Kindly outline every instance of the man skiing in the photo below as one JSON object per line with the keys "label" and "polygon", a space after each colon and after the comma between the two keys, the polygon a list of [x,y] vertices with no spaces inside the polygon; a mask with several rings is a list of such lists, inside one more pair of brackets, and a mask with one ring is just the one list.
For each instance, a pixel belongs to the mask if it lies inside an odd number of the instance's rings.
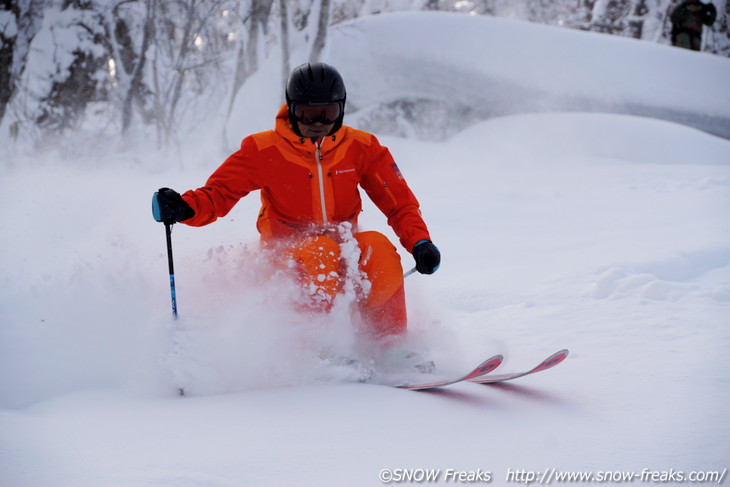
{"label": "man skiing", "polygon": [[406,331],[407,323],[403,275],[399,254],[385,235],[372,231],[358,231],[357,220],[362,207],[358,186],[362,188],[385,215],[403,246],[413,255],[418,272],[431,275],[440,265],[440,252],[434,244],[419,210],[419,205],[388,150],[371,134],[343,125],[346,91],[342,78],[336,69],[324,63],[306,63],[292,70],[286,85],[286,103],[278,112],[274,129],[248,136],[242,141],[240,149],[228,157],[201,188],[180,194],[169,188],[161,188],[154,196],[155,220],[170,223],[180,222],[192,226],[206,225],[227,214],[238,201],[252,191],[260,190],[262,205],[257,222],[263,246],[280,256],[297,275],[307,296],[307,309],[328,313],[342,286],[342,261],[339,230],[343,224],[350,226],[360,251],[359,268],[371,285],[358,298],[360,314],[371,336],[377,338],[400,335]]}
{"label": "man skiing", "polygon": [[715,21],[718,12],[712,3],[706,4],[698,0],[687,0],[680,4],[671,14],[672,28],[671,38],[673,46],[699,51],[701,50],[703,25],[711,26]]}

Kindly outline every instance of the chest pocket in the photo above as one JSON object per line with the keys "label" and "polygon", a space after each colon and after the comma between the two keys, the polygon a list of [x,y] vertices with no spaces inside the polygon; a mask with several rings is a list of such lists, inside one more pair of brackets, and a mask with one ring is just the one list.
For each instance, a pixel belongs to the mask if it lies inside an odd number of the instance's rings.
{"label": "chest pocket", "polygon": [[266,201],[279,216],[290,222],[307,221],[312,219],[313,208],[312,204],[311,173],[308,168],[280,159],[276,159],[269,162],[267,166],[267,173],[264,187],[261,192]]}
{"label": "chest pocket", "polygon": [[329,171],[329,177],[332,183],[334,204],[334,218],[338,220],[348,220],[353,218],[356,214],[360,212],[362,204],[358,187],[361,178],[355,166],[342,165],[336,166]]}

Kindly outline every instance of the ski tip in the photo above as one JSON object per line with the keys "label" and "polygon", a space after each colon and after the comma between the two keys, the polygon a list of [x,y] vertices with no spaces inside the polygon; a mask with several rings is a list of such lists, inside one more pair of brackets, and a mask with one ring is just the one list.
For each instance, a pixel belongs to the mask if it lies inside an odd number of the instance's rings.
{"label": "ski tip", "polygon": [[547,370],[556,366],[562,362],[567,358],[569,352],[566,348],[553,354],[547,358],[539,365],[529,372],[533,373],[542,371]]}
{"label": "ski tip", "polygon": [[398,388],[410,390],[430,390],[465,381],[468,381],[488,374],[497,368],[502,362],[504,358],[500,353],[491,357],[484,361],[469,373],[466,375],[457,379],[440,381],[421,384],[403,384],[395,386]]}
{"label": "ski tip", "polygon": [[475,376],[479,376],[487,374],[491,372],[495,369],[502,363],[504,359],[503,355],[499,354],[486,360],[475,369],[474,373],[469,375]]}
{"label": "ski tip", "polygon": [[560,363],[566,359],[569,354],[569,349],[564,349],[557,352],[546,359],[543,364],[544,369],[552,368]]}

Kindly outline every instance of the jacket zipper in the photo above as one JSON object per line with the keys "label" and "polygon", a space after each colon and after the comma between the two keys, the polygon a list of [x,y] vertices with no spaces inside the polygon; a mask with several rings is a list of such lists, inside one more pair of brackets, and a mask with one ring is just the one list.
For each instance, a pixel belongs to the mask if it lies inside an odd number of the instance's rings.
{"label": "jacket zipper", "polygon": [[319,187],[323,223],[327,225],[328,221],[327,212],[325,199],[324,176],[322,164],[322,160],[321,147],[322,142],[320,139],[315,145],[316,147],[315,158],[317,166]]}

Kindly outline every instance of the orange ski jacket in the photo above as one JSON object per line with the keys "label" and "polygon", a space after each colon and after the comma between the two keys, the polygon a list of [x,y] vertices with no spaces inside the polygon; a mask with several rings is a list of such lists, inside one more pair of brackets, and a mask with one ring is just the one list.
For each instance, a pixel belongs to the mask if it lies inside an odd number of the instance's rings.
{"label": "orange ski jacket", "polygon": [[345,126],[316,143],[296,135],[289,125],[287,106],[283,105],[277,114],[275,129],[251,135],[243,140],[240,149],[227,158],[224,162],[209,178],[204,187],[184,193],[183,198],[195,211],[195,216],[181,222],[193,226],[204,226],[226,215],[239,200],[254,190],[261,190],[262,205],[256,225],[263,240],[267,240],[322,233],[342,222],[351,222],[356,233],[358,215],[363,210],[358,185],[362,187],[379,209],[384,213],[404,248],[410,252],[418,241],[430,238],[427,227],[421,216],[418,202],[408,186],[389,151],[371,134]]}

